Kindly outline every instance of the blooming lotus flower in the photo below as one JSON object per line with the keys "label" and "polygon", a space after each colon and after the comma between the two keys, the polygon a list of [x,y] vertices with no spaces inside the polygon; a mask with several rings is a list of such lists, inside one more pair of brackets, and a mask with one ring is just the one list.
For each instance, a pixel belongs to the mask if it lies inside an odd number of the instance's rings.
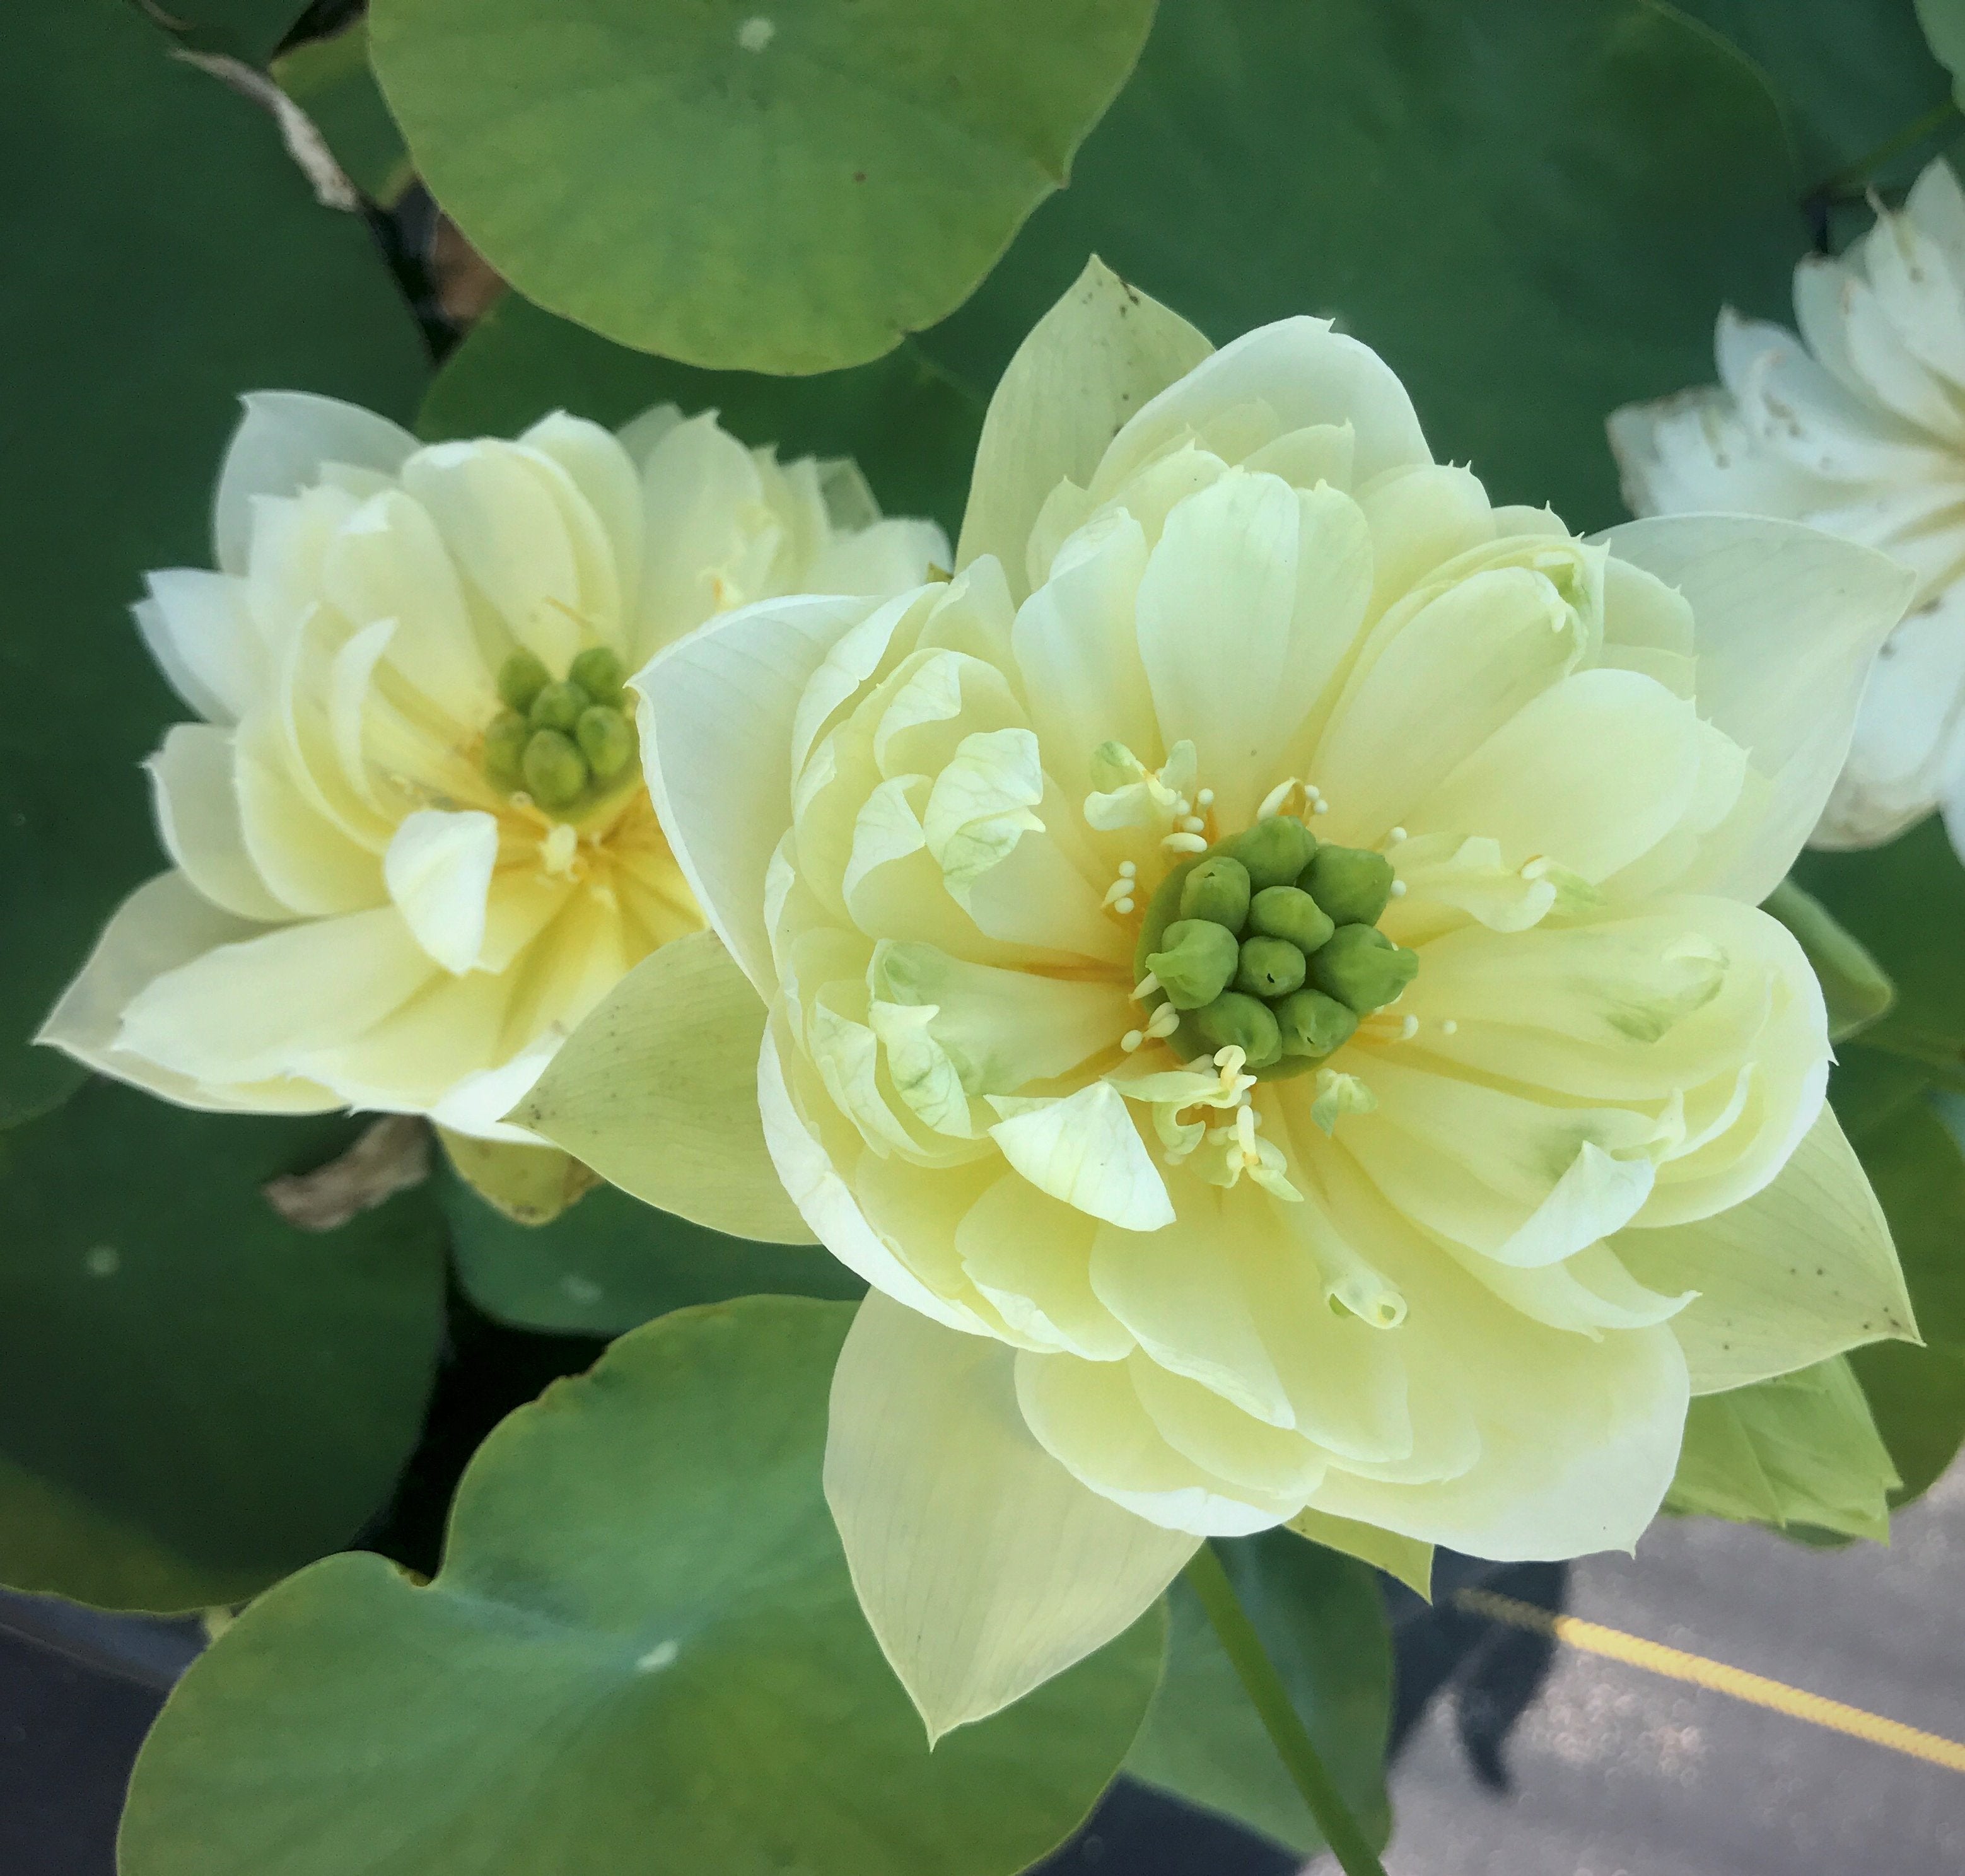
{"label": "blooming lotus flower", "polygon": [[989,413],[955,577],[880,601],[796,597],[730,613],[658,655],[636,681],[653,797],[710,925],[626,979],[523,1112],[608,1176],[717,1223],[777,1173],[802,1225],[873,1286],[845,1345],[832,1396],[826,1488],[870,1622],[934,1731],[990,1713],[1133,1621],[1204,1538],[1285,1524],[1368,1556],[1408,1559],[1435,1543],[1500,1559],[1558,1558],[1634,1542],[1672,1479],[1690,1395],[1742,1385],[1873,1337],[1914,1333],[1886,1226],[1823,1096],[1829,1053],[1821,992],[1795,941],[1756,906],[1783,875],[1841,767],[1868,660],[1902,607],[1910,577],[1875,552],[1781,521],[1666,519],[1578,540],[1549,510],[1495,506],[1468,469],[1436,465],[1398,379],[1368,348],[1314,319],[1285,320],[1213,353],[1192,329],[1095,269],[1018,353]]}
{"label": "blooming lotus flower", "polygon": [[173,727],[149,764],[159,831],[174,869],[139,888],[118,910],[42,1037],[98,1070],[191,1107],[289,1112],[353,1107],[423,1113],[469,1135],[526,1139],[500,1121],[568,1032],[632,964],[703,922],[648,800],[621,677],[719,609],[807,587],[875,594],[915,583],[947,549],[932,524],[883,520],[850,464],[777,461],[740,445],[707,416],[654,409],[618,434],[558,413],[519,437],[425,446],[384,418],[316,396],[270,393],[249,398],[217,484],[214,571],[156,573],[136,616],[159,667],[202,721]]}
{"label": "blooming lotus flower", "polygon": [[1965,852],[1965,193],[1942,159],[1922,172],[1901,212],[1881,212],[1874,227],[1838,260],[1811,256],[1795,272],[1794,309],[1801,333],[1722,311],[1716,345],[1720,385],[1618,410],[1609,423],[1628,504],[1640,516],[1720,510],[1793,518],[1886,552],[1917,576],[1912,611],[1885,642],[1861,707],[1850,756],[1813,838],[1822,847],[1860,847],[1882,843],[1941,805],[1955,845]]}

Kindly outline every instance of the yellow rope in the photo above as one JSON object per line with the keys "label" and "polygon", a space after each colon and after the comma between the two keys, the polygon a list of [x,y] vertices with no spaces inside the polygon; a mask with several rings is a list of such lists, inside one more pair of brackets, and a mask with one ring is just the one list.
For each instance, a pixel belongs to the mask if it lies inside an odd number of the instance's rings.
{"label": "yellow rope", "polygon": [[1453,1601],[1463,1609],[1510,1625],[1549,1635],[1571,1646],[1718,1692],[1857,1738],[1957,1771],[1965,1772],[1965,1744],[1759,1675],[1512,1598],[1476,1588],[1456,1591]]}

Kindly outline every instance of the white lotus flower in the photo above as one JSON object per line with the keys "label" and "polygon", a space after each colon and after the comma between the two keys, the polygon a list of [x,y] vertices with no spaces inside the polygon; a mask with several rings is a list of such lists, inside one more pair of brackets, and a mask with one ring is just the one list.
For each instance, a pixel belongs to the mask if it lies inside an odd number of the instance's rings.
{"label": "white lotus flower", "polygon": [[545,1133],[630,1189],[730,1228],[754,1230],[773,1165],[806,1228],[874,1286],[845,1345],[832,1396],[826,1488],[869,1619],[934,1731],[990,1713],[1132,1622],[1205,1536],[1292,1525],[1371,1555],[1440,1543],[1495,1558],[1558,1558],[1635,1541],[1672,1477],[1688,1401],[1911,1327],[1882,1215],[1823,1098],[1829,1053],[1821,993],[1798,945],[1757,905],[1785,873],[1843,761],[1864,671],[1910,585],[1884,557],[1786,522],[1648,520],[1579,541],[1549,511],[1494,507],[1470,471],[1434,465],[1404,388],[1369,349],[1308,318],[1266,327],[1221,350],[1096,269],[1025,343],[991,406],[955,578],[879,603],[804,597],[752,605],[669,648],[638,680],[652,793],[712,928],[649,960],[574,1038],[524,1111]]}
{"label": "white lotus flower", "polygon": [[252,396],[219,478],[214,520],[217,571],[156,573],[136,616],[159,667],[202,721],[173,727],[149,764],[159,835],[175,867],[138,889],[117,912],[42,1035],[92,1067],[191,1107],[303,1112],[344,1106],[427,1114],[465,1134],[525,1140],[500,1121],[574,1025],[638,960],[703,922],[651,811],[620,696],[622,674],[720,610],[788,590],[884,594],[916,581],[947,549],[931,523],[883,520],[850,464],[777,461],[737,443],[714,420],[658,407],[619,433],[558,413],[520,436],[426,446],[384,418],[314,395]]}
{"label": "white lotus flower", "polygon": [[1720,385],[1617,410],[1608,426],[1629,505],[1639,515],[1724,511],[1793,518],[1889,553],[1917,575],[1912,610],[1885,644],[1870,680],[1847,765],[1812,839],[1818,846],[1857,847],[1881,844],[1941,805],[1955,845],[1965,852],[1965,191],[1941,159],[1922,172],[1901,212],[1881,211],[1875,227],[1838,259],[1810,256],[1796,269],[1793,304],[1800,333],[1722,311],[1716,344]]}

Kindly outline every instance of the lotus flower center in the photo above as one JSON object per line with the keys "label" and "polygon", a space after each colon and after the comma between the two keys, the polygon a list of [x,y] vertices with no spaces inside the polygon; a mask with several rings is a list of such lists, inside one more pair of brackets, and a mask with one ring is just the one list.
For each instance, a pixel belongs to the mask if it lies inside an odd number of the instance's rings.
{"label": "lotus flower center", "polygon": [[1153,1012],[1143,1034],[1166,1038],[1185,1060],[1237,1051],[1237,1065],[1260,1080],[1295,1076],[1318,1066],[1352,1036],[1360,1020],[1398,998],[1417,972],[1418,957],[1378,930],[1378,921],[1396,892],[1392,864],[1382,854],[1319,841],[1298,816],[1274,812],[1175,864],[1148,902],[1134,956],[1141,1000]]}
{"label": "lotus flower center", "polygon": [[497,675],[497,690],[504,706],[484,732],[481,761],[485,777],[503,793],[516,799],[522,795],[549,816],[564,822],[578,819],[638,777],[637,734],[624,700],[625,674],[619,658],[609,649],[596,645],[577,654],[564,677],[555,679],[538,655],[523,648],[507,658]]}

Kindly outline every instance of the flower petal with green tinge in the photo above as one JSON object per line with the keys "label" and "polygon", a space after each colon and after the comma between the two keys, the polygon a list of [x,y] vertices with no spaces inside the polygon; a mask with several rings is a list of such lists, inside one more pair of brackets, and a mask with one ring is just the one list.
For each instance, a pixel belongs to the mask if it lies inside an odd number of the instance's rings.
{"label": "flower petal with green tinge", "polygon": [[999,1710],[1125,1630],[1153,1602],[1196,1547],[1193,1537],[1158,1528],[1080,1485],[1031,1438],[1016,1406],[1014,1353],[990,1337],[958,1335],[875,1291],[860,1306],[834,1377],[825,1485],[862,1606],[886,1655],[920,1710],[931,1739]]}

